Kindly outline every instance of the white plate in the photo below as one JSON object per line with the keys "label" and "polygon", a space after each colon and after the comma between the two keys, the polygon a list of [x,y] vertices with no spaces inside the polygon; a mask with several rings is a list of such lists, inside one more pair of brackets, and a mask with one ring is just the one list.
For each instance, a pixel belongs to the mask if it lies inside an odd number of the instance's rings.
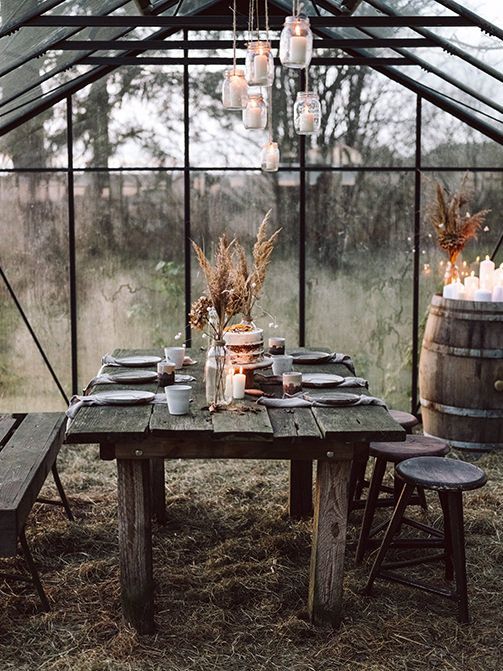
{"label": "white plate", "polygon": [[350,393],[340,392],[329,392],[319,396],[315,394],[305,394],[310,400],[327,401],[334,406],[340,405],[341,406],[347,405],[351,405],[359,399],[359,395]]}
{"label": "white plate", "polygon": [[308,387],[320,388],[335,387],[341,384],[346,379],[342,376],[333,374],[317,373],[302,373],[302,385]]}
{"label": "white plate", "polygon": [[130,367],[138,367],[155,365],[161,361],[161,357],[157,356],[149,355],[143,356],[135,356],[121,357],[115,359],[117,363],[123,366]]}
{"label": "white plate", "polygon": [[195,379],[192,375],[190,375],[180,374],[176,373],[175,376],[175,383],[188,383],[196,380]]}
{"label": "white plate", "polygon": [[155,398],[155,394],[151,392],[136,390],[120,390],[114,391],[102,392],[92,395],[106,402],[106,404],[134,404],[147,403],[151,401]]}
{"label": "white plate", "polygon": [[110,378],[119,383],[130,383],[153,382],[157,380],[157,373],[152,371],[137,370],[137,371],[113,373],[110,374]]}
{"label": "white plate", "polygon": [[316,351],[308,351],[302,352],[296,351],[298,352],[292,352],[290,353],[293,358],[293,362],[299,364],[314,364],[326,362],[332,358],[332,354],[324,352]]}

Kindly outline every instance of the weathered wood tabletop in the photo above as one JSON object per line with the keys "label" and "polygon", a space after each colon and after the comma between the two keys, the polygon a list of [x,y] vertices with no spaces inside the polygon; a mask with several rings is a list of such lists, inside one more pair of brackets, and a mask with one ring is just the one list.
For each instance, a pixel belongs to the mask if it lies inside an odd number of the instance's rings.
{"label": "weathered wood tabletop", "polygon": [[[119,538],[123,613],[126,620],[143,633],[153,632],[154,623],[151,536],[151,513],[161,521],[165,518],[164,495],[164,460],[177,458],[290,459],[290,513],[296,517],[312,511],[312,461],[317,460],[317,469],[311,566],[308,605],[313,621],[339,623],[342,612],[342,589],[350,468],[354,454],[370,441],[403,441],[406,434],[383,407],[372,405],[332,408],[268,408],[256,404],[254,399],[234,403],[242,409],[210,414],[206,405],[203,377],[205,352],[187,350],[197,365],[185,367],[183,372],[194,376],[192,412],[185,416],[171,416],[166,405],[110,406],[89,406],[81,408],[66,432],[66,443],[99,443],[102,459],[117,459],[118,484]],[[346,366],[339,364],[295,366],[300,371],[335,373],[346,377],[351,374]],[[155,383],[144,385],[97,385],[92,392],[116,389],[142,389],[154,392],[162,391]],[[115,350],[114,356],[146,354],[163,354],[157,350]],[[280,386],[267,384],[262,387],[268,393],[281,396]],[[364,388],[343,388],[351,393],[369,393]],[[124,369],[108,367],[103,372],[113,373]]]}

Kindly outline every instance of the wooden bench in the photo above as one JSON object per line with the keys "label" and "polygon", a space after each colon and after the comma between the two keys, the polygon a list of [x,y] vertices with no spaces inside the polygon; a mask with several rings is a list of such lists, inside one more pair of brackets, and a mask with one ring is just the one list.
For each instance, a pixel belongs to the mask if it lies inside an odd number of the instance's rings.
{"label": "wooden bench", "polygon": [[[16,555],[19,543],[31,576],[30,578],[15,574],[0,574],[3,578],[33,582],[40,598],[44,610],[49,610],[49,605],[45,594],[25,536],[25,523],[35,501],[63,506],[69,519],[73,518],[57,469],[56,460],[64,435],[66,417],[61,413],[33,413],[24,415],[0,415],[0,557],[11,557]],[[62,501],[54,501],[37,498],[50,470]]]}

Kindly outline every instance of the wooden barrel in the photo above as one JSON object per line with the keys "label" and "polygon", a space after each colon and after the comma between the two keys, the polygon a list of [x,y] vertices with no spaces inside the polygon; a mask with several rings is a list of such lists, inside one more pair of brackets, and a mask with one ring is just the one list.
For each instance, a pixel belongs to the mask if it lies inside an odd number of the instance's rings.
{"label": "wooden barrel", "polygon": [[425,434],[445,439],[454,447],[478,451],[503,449],[503,302],[481,302],[446,299],[436,294],[432,299],[424,336],[420,360],[419,374],[420,402]]}

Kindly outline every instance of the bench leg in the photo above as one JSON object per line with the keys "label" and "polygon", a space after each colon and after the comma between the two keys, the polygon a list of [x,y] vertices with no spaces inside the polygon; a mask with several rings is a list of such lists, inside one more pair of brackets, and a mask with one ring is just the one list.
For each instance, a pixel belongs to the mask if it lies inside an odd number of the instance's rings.
{"label": "bench leg", "polygon": [[72,512],[64,489],[57,468],[56,461],[52,467],[52,472],[54,481],[60,497],[67,516],[70,521],[74,521],[74,517]]}
{"label": "bench leg", "polygon": [[343,575],[348,508],[348,496],[351,465],[351,460],[344,461],[320,460],[317,466],[317,472],[315,504],[308,607],[311,621],[315,623],[329,623],[338,627],[342,617]]}
{"label": "bench leg", "polygon": [[150,474],[149,460],[117,459],[118,481],[118,520],[122,610],[125,621],[130,624],[141,634],[154,633],[154,605],[152,559]]}
{"label": "bench leg", "polygon": [[298,519],[311,516],[313,512],[312,491],[312,461],[302,460],[291,460],[290,465],[289,511],[290,518]]}
{"label": "bench leg", "polygon": [[25,534],[24,527],[19,534],[20,545],[22,549],[23,555],[29,570],[44,611],[49,613],[50,607],[46,596],[34,561],[29,548]]}
{"label": "bench leg", "polygon": [[165,524],[167,520],[165,497],[165,481],[164,458],[158,457],[149,459],[150,467],[151,489],[151,501],[152,513],[154,517],[159,524]]}

